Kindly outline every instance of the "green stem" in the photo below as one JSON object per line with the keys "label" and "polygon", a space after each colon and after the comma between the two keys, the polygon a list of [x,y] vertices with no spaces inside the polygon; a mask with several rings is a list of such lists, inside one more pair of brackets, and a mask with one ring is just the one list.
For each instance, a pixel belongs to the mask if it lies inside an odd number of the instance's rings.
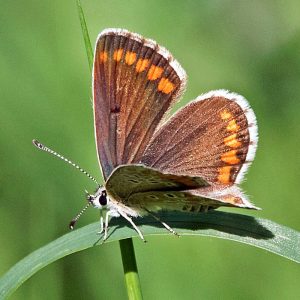
{"label": "green stem", "polygon": [[77,5],[81,27],[85,45],[88,61],[90,70],[92,70],[93,64],[93,52],[92,48],[88,31],[87,27],[83,10],[81,5],[81,1],[79,0],[77,0]]}
{"label": "green stem", "polygon": [[128,299],[131,300],[140,300],[142,299],[142,295],[139,277],[137,267],[135,256],[134,248],[132,238],[127,238],[129,239],[120,240],[119,242],[122,258],[124,272],[124,276],[125,284],[127,289]]}

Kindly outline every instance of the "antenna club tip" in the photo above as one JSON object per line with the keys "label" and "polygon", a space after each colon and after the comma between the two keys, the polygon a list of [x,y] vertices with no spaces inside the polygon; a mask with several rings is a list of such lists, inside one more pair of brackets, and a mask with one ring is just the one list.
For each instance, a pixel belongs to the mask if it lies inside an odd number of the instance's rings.
{"label": "antenna club tip", "polygon": [[43,149],[43,146],[38,140],[34,139],[33,138],[32,142],[37,148],[42,149]]}
{"label": "antenna club tip", "polygon": [[76,222],[76,220],[72,220],[69,224],[69,229],[72,230],[74,229],[74,226]]}

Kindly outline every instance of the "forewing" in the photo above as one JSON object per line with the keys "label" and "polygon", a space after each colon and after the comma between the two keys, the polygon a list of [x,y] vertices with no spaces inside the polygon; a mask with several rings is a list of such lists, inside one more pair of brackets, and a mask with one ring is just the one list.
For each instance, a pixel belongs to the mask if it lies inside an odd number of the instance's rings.
{"label": "forewing", "polygon": [[243,176],[255,154],[257,142],[257,128],[255,115],[248,103],[242,96],[222,90],[218,90],[201,96],[183,108],[178,112],[156,132],[155,136],[143,155],[141,163],[158,170],[165,172],[176,174],[203,177],[209,184],[216,185],[229,186],[242,180]]}
{"label": "forewing", "polygon": [[116,168],[107,180],[105,187],[109,196],[118,201],[125,203],[127,203],[129,197],[136,193],[152,191],[184,190],[202,188],[208,186],[205,180],[199,177],[191,176],[183,176],[165,173],[140,165],[133,164],[131,165],[123,165]]}
{"label": "forewing", "polygon": [[186,76],[184,71],[167,50],[161,47],[151,40],[145,39],[139,35],[120,29],[108,29],[100,33],[96,43],[93,74],[93,88],[94,110],[95,132],[98,155],[105,179],[117,165],[134,163],[140,161],[141,156],[170,105],[180,96],[185,86]]}

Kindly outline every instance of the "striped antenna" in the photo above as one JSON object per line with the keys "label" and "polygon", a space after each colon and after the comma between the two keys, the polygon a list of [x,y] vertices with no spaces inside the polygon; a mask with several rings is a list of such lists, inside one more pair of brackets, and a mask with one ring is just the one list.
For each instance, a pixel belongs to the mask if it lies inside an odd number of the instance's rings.
{"label": "striped antenna", "polygon": [[99,187],[100,185],[93,176],[92,176],[78,165],[74,163],[68,159],[54,151],[44,145],[38,141],[34,139],[33,141],[32,141],[35,146],[39,149],[49,153],[55,156],[68,163],[77,169],[84,174],[89,178],[95,182]]}
{"label": "striped antenna", "polygon": [[69,224],[69,227],[72,231],[74,228],[75,224],[81,216],[85,211],[91,204],[91,202],[88,202],[88,203],[75,217],[71,220]]}

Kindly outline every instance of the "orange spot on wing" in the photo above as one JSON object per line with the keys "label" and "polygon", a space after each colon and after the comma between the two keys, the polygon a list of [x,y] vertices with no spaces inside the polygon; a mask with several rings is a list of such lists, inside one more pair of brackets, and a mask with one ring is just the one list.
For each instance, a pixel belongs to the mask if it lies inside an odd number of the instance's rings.
{"label": "orange spot on wing", "polygon": [[158,86],[158,91],[160,91],[166,94],[168,94],[172,92],[173,91],[175,87],[173,83],[166,78],[162,78],[159,83]]}
{"label": "orange spot on wing", "polygon": [[226,152],[222,155],[221,156],[221,160],[226,163],[232,165],[234,165],[240,163],[240,159],[238,158],[236,154],[237,154],[237,150],[233,150]]}
{"label": "orange spot on wing", "polygon": [[99,58],[100,62],[106,62],[108,58],[108,56],[107,52],[103,51],[102,50],[99,54]]}
{"label": "orange spot on wing", "polygon": [[136,58],[136,53],[132,52],[126,52],[125,56],[125,60],[126,64],[131,65],[135,62]]}
{"label": "orange spot on wing", "polygon": [[123,52],[123,49],[117,49],[119,50],[115,50],[113,55],[113,59],[118,62],[121,60]]}
{"label": "orange spot on wing", "polygon": [[226,146],[228,146],[232,148],[237,148],[241,146],[242,144],[241,142],[237,140],[237,134],[235,134],[237,133],[233,134],[225,138],[224,137],[224,142]]}
{"label": "orange spot on wing", "polygon": [[239,130],[240,126],[238,126],[235,119],[234,119],[230,121],[229,122],[226,128],[229,132],[230,131],[237,132]]}
{"label": "orange spot on wing", "polygon": [[147,68],[149,64],[149,60],[147,59],[139,59],[136,65],[136,72],[138,72],[139,73],[143,71]]}
{"label": "orange spot on wing", "polygon": [[152,65],[149,70],[148,75],[148,79],[151,80],[155,80],[161,77],[163,70],[163,68],[161,67],[157,67],[159,66]]}
{"label": "orange spot on wing", "polygon": [[225,166],[220,168],[219,169],[219,173],[218,178],[217,178],[220,183],[224,184],[228,184],[230,183],[230,179],[232,166]]}
{"label": "orange spot on wing", "polygon": [[220,114],[220,115],[223,120],[227,120],[231,118],[232,116],[232,115],[229,111],[225,109],[226,110],[223,110]]}

